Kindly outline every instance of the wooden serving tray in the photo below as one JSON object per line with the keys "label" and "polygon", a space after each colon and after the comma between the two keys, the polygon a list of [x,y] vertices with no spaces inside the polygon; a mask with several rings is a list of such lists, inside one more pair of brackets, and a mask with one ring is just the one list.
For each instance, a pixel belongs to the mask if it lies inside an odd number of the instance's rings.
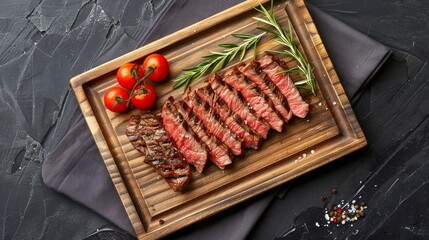
{"label": "wooden serving tray", "polygon": [[[366,145],[366,140],[353,112],[336,73],[303,1],[275,1],[275,13],[278,19],[286,29],[288,19],[292,22],[298,43],[313,67],[319,90],[317,96],[302,92],[305,100],[310,104],[310,112],[305,119],[295,118],[286,125],[282,133],[271,132],[259,150],[249,150],[224,170],[220,170],[213,164],[209,163],[202,175],[194,170],[192,181],[185,192],[174,192],[154,170],[143,162],[143,156],[132,147],[125,134],[125,128],[131,115],[140,112],[136,109],[120,114],[115,114],[105,109],[102,98],[107,88],[117,85],[115,75],[118,68],[125,63],[135,61],[141,62],[148,54],[156,52],[165,55],[170,63],[170,78],[178,76],[183,68],[197,65],[210,50],[219,50],[218,44],[239,42],[240,40],[230,36],[231,33],[259,33],[257,26],[265,26],[251,17],[261,15],[252,8],[259,6],[259,1],[254,0],[244,2],[225,11],[129,53],[75,77],[71,81],[71,85],[77,97],[79,104],[115,186],[137,235],[141,239],[152,239],[159,238],[207,217],[341,157]],[[154,112],[158,111],[169,95],[180,99],[183,89],[172,90],[172,83],[168,81],[161,84],[155,84],[158,98]],[[266,50],[282,49],[266,34],[258,48],[258,57]],[[291,67],[297,63],[286,57],[279,56]],[[250,61],[253,55],[248,53],[244,61]],[[197,87],[203,80],[193,82],[192,87]],[[265,0],[261,1],[269,9],[269,1]],[[299,80],[300,76],[292,75],[294,81]]]}

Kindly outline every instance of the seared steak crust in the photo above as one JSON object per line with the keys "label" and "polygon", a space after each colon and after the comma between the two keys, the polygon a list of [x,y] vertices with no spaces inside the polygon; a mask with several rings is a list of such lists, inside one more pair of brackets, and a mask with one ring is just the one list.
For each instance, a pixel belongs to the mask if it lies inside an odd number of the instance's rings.
{"label": "seared steak crust", "polygon": [[230,109],[240,117],[244,124],[248,126],[256,133],[260,136],[265,139],[270,129],[269,125],[268,125],[264,119],[260,117],[255,115],[253,111],[249,109],[244,101],[238,92],[230,87],[220,80],[220,78],[217,74],[213,74],[208,80],[213,90],[223,101]]}
{"label": "seared steak crust", "polygon": [[185,157],[186,161],[190,164],[194,165],[198,171],[198,172],[202,172],[207,161],[208,154],[206,148],[202,145],[200,140],[193,130],[189,126],[177,109],[170,101],[166,101],[162,109],[162,115],[163,123],[168,134],[181,152]]}
{"label": "seared steak crust", "polygon": [[271,127],[276,131],[281,132],[283,127],[284,122],[277,114],[271,106],[270,106],[265,98],[265,96],[259,89],[256,84],[248,80],[236,67],[231,67],[233,68],[224,74],[222,80],[229,85],[241,93],[244,99],[247,103],[255,112],[257,114],[266,120]]}
{"label": "seared steak crust", "polygon": [[233,155],[241,155],[243,148],[242,143],[242,139],[238,138],[231,130],[226,127],[224,123],[220,118],[220,116],[211,109],[210,105],[202,100],[195,92],[190,89],[189,88],[182,100],[184,102],[191,108],[194,113],[201,121],[209,133],[215,136],[227,146]]}
{"label": "seared steak crust", "polygon": [[291,119],[293,114],[290,110],[286,99],[281,93],[277,87],[273,82],[269,80],[267,76],[262,70],[260,66],[259,62],[254,60],[247,64],[242,63],[237,68],[250,80],[255,83],[258,87],[268,98],[271,102],[277,114],[282,117],[285,122],[287,122]]}
{"label": "seared steak crust", "polygon": [[220,169],[224,169],[226,165],[232,164],[232,156],[229,154],[228,149],[225,145],[214,136],[210,134],[207,134],[202,123],[201,122],[188,106],[187,104],[182,101],[176,101],[171,97],[167,100],[174,104],[178,111],[183,117],[184,119],[196,134],[199,138],[201,142],[205,145],[208,150],[210,160],[217,165]]}
{"label": "seared steak crust", "polygon": [[294,85],[288,74],[284,73],[284,68],[280,65],[284,65],[277,58],[272,55],[267,54],[258,61],[262,69],[267,75],[272,82],[277,86],[280,91],[286,98],[290,108],[293,114],[303,119],[307,114],[309,110],[309,105],[302,98],[299,92]]}
{"label": "seared steak crust", "polygon": [[151,114],[132,115],[125,131],[132,145],[139,151],[145,155],[144,161],[155,169],[158,173],[170,186],[175,191],[182,191],[187,185],[191,178],[191,170],[189,165],[184,159],[184,157],[174,145],[171,139],[163,127],[161,118],[157,115]]}
{"label": "seared steak crust", "polygon": [[233,112],[231,110],[221,98],[216,94],[208,83],[206,83],[202,86],[195,90],[197,95],[202,99],[209,104],[212,109],[214,109],[227,126],[232,132],[243,140],[244,147],[249,148],[257,149],[260,145],[262,141],[261,137],[254,133],[248,126],[244,124],[239,116]]}

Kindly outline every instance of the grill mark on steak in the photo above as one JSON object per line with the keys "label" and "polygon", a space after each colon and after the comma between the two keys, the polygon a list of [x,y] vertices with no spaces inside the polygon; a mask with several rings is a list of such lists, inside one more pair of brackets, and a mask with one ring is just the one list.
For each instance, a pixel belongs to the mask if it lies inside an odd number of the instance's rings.
{"label": "grill mark on steak", "polygon": [[242,140],[235,135],[230,129],[228,129],[220,119],[219,115],[213,111],[213,109],[205,102],[193,91],[189,88],[182,99],[192,110],[194,113],[201,121],[209,133],[215,136],[227,146],[233,155],[241,155],[243,148],[242,144]]}
{"label": "grill mark on steak", "polygon": [[184,121],[183,117],[178,111],[176,107],[170,102],[166,101],[163,106],[162,111],[162,117],[165,128],[166,131],[181,152],[185,157],[186,161],[190,164],[194,165],[198,172],[202,172],[207,161],[208,154],[206,148],[202,146],[197,135],[194,132],[188,125],[186,121]]}
{"label": "grill mark on steak", "polygon": [[237,91],[233,89],[228,85],[221,81],[219,76],[217,74],[213,74],[208,80],[213,90],[226,104],[229,108],[241,118],[245,125],[249,126],[252,130],[265,139],[270,129],[269,125],[260,116],[256,116],[253,111],[249,109],[244,101]]}
{"label": "grill mark on steak", "polygon": [[171,139],[167,134],[162,124],[162,120],[158,115],[150,114],[143,114],[139,115],[133,115],[130,119],[125,131],[132,145],[139,151],[145,155],[144,162],[153,167],[157,172],[169,185],[174,191],[182,191],[188,184],[191,178],[191,169],[187,162],[185,161],[183,156],[174,145]]}
{"label": "grill mark on steak", "polygon": [[187,105],[187,104],[181,101],[175,101],[171,96],[167,101],[174,104],[178,111],[183,117],[184,119],[196,134],[199,138],[202,143],[207,147],[209,155],[210,160],[217,165],[220,169],[224,169],[226,165],[232,164],[232,158],[229,153],[227,147],[214,136],[206,134],[206,130],[201,122],[197,117]]}
{"label": "grill mark on steak", "polygon": [[288,74],[284,74],[284,69],[280,60],[273,56],[274,55],[267,54],[257,61],[261,64],[260,65],[263,70],[267,75],[272,82],[277,86],[280,91],[286,98],[290,108],[293,114],[298,117],[303,118],[306,116],[309,111],[309,105],[302,98],[299,92],[294,85]]}
{"label": "grill mark on steak", "polygon": [[252,60],[250,63],[246,64],[243,63],[238,66],[238,69],[250,80],[255,83],[258,87],[268,98],[271,102],[277,114],[282,117],[282,118],[286,123],[292,118],[293,114],[290,110],[286,99],[281,93],[277,87],[273,82],[269,80],[267,76],[262,70],[258,61]]}
{"label": "grill mark on steak", "polygon": [[248,104],[254,111],[257,114],[266,120],[271,127],[276,131],[281,132],[283,127],[284,122],[277,114],[272,107],[270,107],[268,103],[265,99],[263,94],[255,84],[247,79],[237,68],[238,67],[234,67],[226,72],[223,76],[222,80],[227,84],[234,88],[241,93],[245,100]]}
{"label": "grill mark on steak", "polygon": [[262,139],[257,135],[246,125],[242,122],[240,117],[232,111],[226,104],[213,90],[210,86],[210,84],[206,82],[202,86],[195,90],[196,94],[203,100],[208,103],[211,108],[214,109],[221,119],[232,132],[237,136],[243,139],[243,143],[246,148],[258,149],[262,141]]}

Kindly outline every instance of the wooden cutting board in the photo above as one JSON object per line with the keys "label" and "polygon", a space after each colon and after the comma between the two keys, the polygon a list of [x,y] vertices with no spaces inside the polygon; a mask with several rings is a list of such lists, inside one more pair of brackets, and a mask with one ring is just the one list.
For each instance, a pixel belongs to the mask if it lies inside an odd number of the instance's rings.
{"label": "wooden cutting board", "polygon": [[[135,61],[142,62],[145,56],[155,52],[163,54],[170,61],[170,77],[173,78],[181,74],[181,69],[197,65],[210,50],[219,50],[218,45],[222,43],[239,43],[230,33],[261,33],[255,27],[267,27],[251,18],[262,15],[253,9],[261,2],[269,9],[269,2],[252,0],[244,2],[216,15],[124,55],[75,77],[71,81],[71,85],[106,166],[132,224],[139,239],[154,239],[159,238],[221,211],[243,201],[341,157],[366,145],[366,141],[332,64],[303,1],[275,1],[274,11],[280,23],[287,29],[287,23],[290,19],[294,29],[296,40],[313,68],[319,90],[316,96],[302,91],[305,102],[310,103],[310,112],[305,119],[295,118],[286,125],[282,133],[271,131],[268,138],[258,150],[249,150],[224,170],[220,170],[213,164],[209,164],[203,173],[193,172],[192,181],[185,192],[174,192],[154,170],[143,162],[143,156],[132,147],[125,134],[125,128],[131,115],[141,112],[136,109],[120,114],[113,113],[105,109],[102,98],[107,89],[117,85],[115,77],[116,71],[122,64]],[[173,90],[171,81],[155,85],[158,96],[154,112],[158,112],[169,95],[180,99],[183,89]],[[267,34],[257,48],[258,56],[263,55],[265,50],[278,50],[282,48]],[[278,56],[291,67],[297,64],[284,56]],[[205,78],[194,82],[190,87],[198,87]],[[243,61],[250,61],[253,56],[249,53]],[[300,76],[292,75],[294,81],[300,80]]]}

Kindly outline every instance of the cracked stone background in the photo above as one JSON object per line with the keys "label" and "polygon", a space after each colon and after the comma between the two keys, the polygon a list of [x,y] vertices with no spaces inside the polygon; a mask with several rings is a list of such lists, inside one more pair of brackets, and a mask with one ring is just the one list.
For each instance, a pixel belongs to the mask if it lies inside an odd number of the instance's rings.
{"label": "cracked stone background", "polygon": [[[342,21],[393,49],[393,55],[374,78],[369,87],[355,107],[356,114],[368,139],[369,146],[364,150],[293,181],[285,195],[275,200],[251,232],[251,239],[387,239],[429,239],[429,165],[428,161],[429,127],[429,85],[429,2],[424,0],[359,0],[351,1],[329,0],[309,1]],[[116,229],[109,222],[88,209],[46,187],[41,179],[41,167],[45,157],[62,137],[79,111],[74,96],[69,87],[69,81],[71,77],[130,51],[153,39],[147,38],[147,30],[168,0],[120,0],[116,1],[98,0],[82,1],[68,0],[1,0],[0,5],[0,239],[82,239],[98,229],[105,227]],[[355,228],[316,228],[314,223],[319,220],[322,205],[319,195],[329,193],[331,186],[338,186],[339,194],[328,200],[333,202],[361,195],[367,200],[369,207],[368,217]],[[175,239],[186,235],[186,229],[170,238]],[[111,239],[129,239],[129,235],[117,235]]]}
{"label": "cracked stone background", "polygon": [[79,110],[74,96],[69,87],[70,78],[136,48],[142,44],[147,30],[165,3],[163,0],[116,1],[96,0],[34,0],[12,1],[0,1],[0,194],[0,239],[81,239],[98,229],[110,223],[74,201],[73,201],[47,188],[43,183],[41,176],[41,167],[46,155],[64,134],[68,125]]}

